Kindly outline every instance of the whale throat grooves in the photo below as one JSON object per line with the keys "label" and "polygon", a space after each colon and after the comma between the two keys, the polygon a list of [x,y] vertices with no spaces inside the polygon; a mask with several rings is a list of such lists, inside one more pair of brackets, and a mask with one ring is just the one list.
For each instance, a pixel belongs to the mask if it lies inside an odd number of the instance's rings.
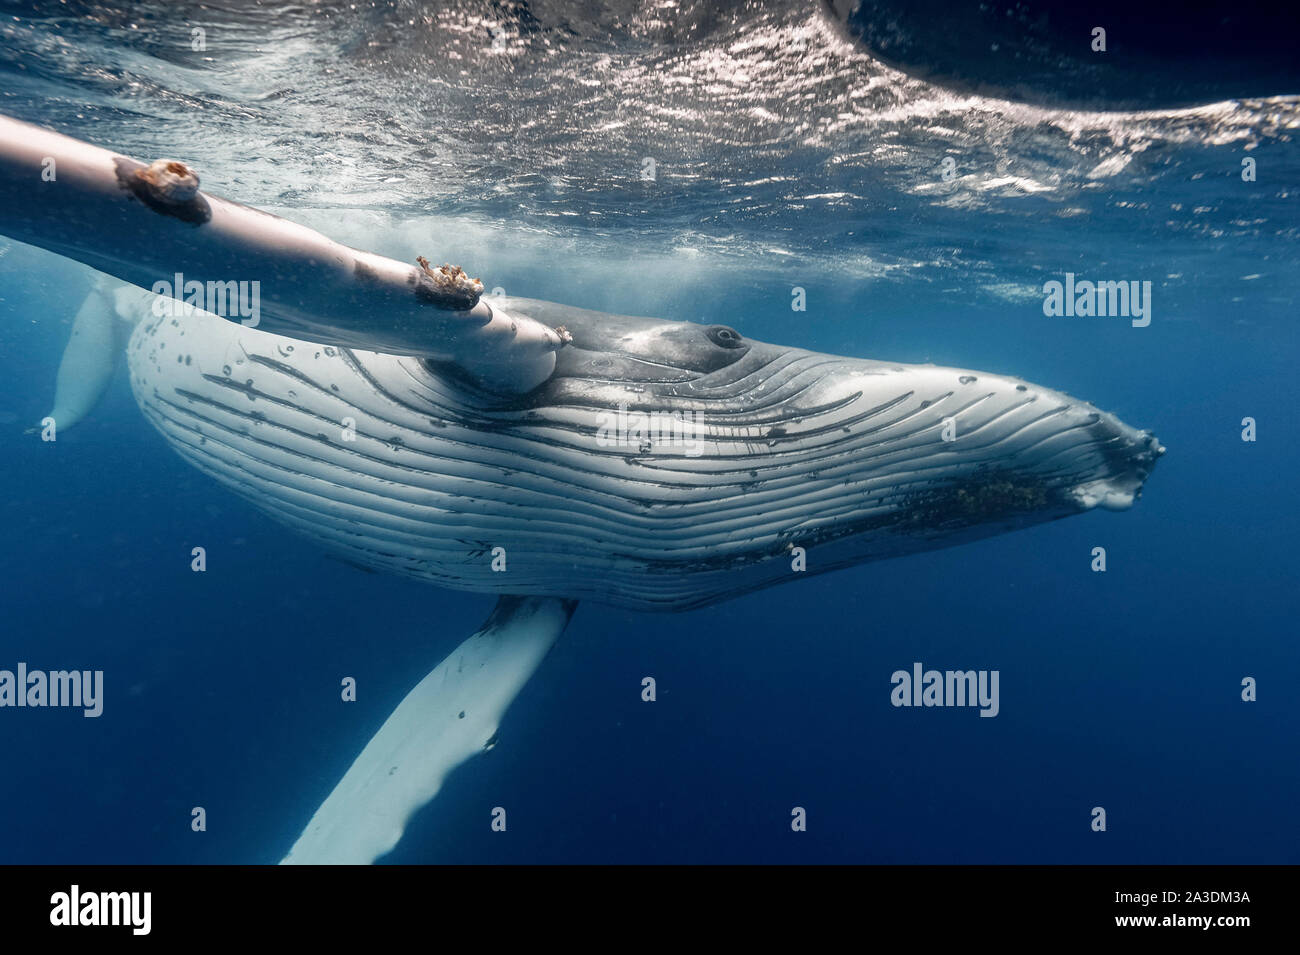
{"label": "whale throat grooves", "polygon": [[523,395],[488,392],[449,363],[302,342],[199,316],[150,318],[138,325],[129,348],[132,387],[145,414],[184,458],[272,516],[357,564],[468,591],[586,599],[643,610],[682,610],[800,577],[791,557],[802,549],[810,573],[967,541],[1101,506],[1131,505],[1161,449],[1153,437],[1066,395],[987,373],[844,358],[753,342],[729,327],[629,318],[514,298],[503,305],[571,335],[547,381]]}

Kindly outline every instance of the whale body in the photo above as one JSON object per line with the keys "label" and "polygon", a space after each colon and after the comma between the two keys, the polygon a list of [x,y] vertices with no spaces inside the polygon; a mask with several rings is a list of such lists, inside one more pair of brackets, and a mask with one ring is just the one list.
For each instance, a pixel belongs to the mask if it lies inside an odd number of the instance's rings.
{"label": "whale body", "polygon": [[206,315],[149,317],[138,325],[129,345],[130,382],[144,414],[185,458],[273,517],[356,563],[468,591],[586,599],[641,610],[684,610],[794,578],[791,551],[802,547],[807,573],[953,544],[1089,510],[1130,506],[1163,449],[1153,435],[1059,392],[988,372],[832,356],[749,340],[730,327],[610,315],[532,300],[492,298],[492,303],[572,335],[547,381],[520,395],[486,391],[444,362],[290,340]]}

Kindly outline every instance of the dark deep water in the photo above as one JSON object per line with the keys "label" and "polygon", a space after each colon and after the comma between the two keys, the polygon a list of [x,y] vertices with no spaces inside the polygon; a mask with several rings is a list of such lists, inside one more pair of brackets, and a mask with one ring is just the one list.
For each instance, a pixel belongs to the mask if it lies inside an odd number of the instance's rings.
{"label": "dark deep water", "polygon": [[[1300,659],[1295,646],[1296,260],[1299,102],[1294,95],[1143,114],[1052,110],[947,93],[884,69],[797,3],[592,10],[480,6],[234,7],[219,14],[182,5],[0,5],[0,112],[140,156],[180,154],[203,170],[205,188],[305,221],[342,241],[407,260],[431,249],[512,293],[614,311],[731,324],[750,337],[834,353],[1008,372],[1084,398],[1157,435],[1169,450],[1131,511],[1095,512],[971,545],[834,572],[684,615],[643,615],[587,604],[503,721],[497,748],[456,772],[387,859],[394,862],[1296,862]],[[184,463],[138,413],[121,369],[95,415],[51,444],[24,432],[48,410],[63,342],[87,286],[84,268],[0,238],[0,391],[3,618],[0,667],[103,669],[107,696],[98,720],[67,709],[0,709],[0,862],[275,862],[404,692],[485,618],[492,600],[352,569],[282,529]],[[1000,713],[890,706],[890,675],[918,660],[928,668],[1000,670]],[[1154,282],[1152,322],[1043,316],[1041,285],[1065,274]],[[189,49],[190,23],[208,23],[206,54]],[[508,807],[509,832],[489,830],[491,807]],[[339,702],[341,677],[358,679],[358,702]],[[207,573],[189,571],[191,547],[207,547]],[[790,832],[791,807],[808,809],[808,832]],[[190,831],[191,807],[207,809],[207,832]],[[658,702],[640,702],[645,675],[657,678]],[[1106,807],[1107,832],[1089,829],[1092,807]],[[807,290],[807,312],[791,312],[791,287]],[[1090,571],[1093,547],[1106,547],[1108,571]],[[1241,701],[1242,678],[1258,680],[1258,701]],[[1246,416],[1257,420],[1258,441],[1240,440]],[[658,160],[655,182],[639,178],[645,157]],[[1257,159],[1257,181],[1240,178],[1245,157]]]}

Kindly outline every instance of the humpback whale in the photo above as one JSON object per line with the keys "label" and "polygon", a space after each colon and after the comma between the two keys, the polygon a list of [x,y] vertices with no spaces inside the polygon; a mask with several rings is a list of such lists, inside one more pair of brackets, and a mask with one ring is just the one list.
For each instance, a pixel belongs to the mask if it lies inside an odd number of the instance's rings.
{"label": "humpback whale", "polygon": [[[280,522],[354,563],[456,589],[498,595],[486,624],[420,681],[372,738],[282,860],[291,863],[372,862],[396,845],[411,814],[434,797],[449,770],[492,745],[502,716],[584,600],[661,613],[699,607],[797,578],[795,560],[812,573],[952,545],[1099,508],[1122,510],[1132,505],[1164,449],[1154,435],[1058,391],[996,373],[821,354],[752,340],[733,327],[600,313],[538,300],[482,295],[482,283],[455,268],[404,263],[348,248],[304,227],[201,191],[195,172],[179,160],[141,162],[14,120],[0,118],[0,233],[84,263],[101,273],[82,311],[60,375],[53,416],[66,428],[93,405],[125,324],[130,387],[143,414],[185,460]],[[262,307],[257,324],[154,296],[154,283],[180,273],[202,282],[259,281]],[[40,172],[53,157],[58,179],[46,183]]]}

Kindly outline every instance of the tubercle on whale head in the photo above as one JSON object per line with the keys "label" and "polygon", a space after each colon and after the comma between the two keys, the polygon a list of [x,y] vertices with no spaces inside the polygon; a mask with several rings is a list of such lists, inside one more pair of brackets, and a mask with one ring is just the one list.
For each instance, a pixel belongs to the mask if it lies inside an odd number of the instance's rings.
{"label": "tubercle on whale head", "polygon": [[1116,511],[1128,510],[1141,495],[1143,487],[1156,462],[1167,450],[1150,431],[1136,432],[1119,423],[1117,419],[1112,419],[1122,430],[1124,445],[1122,453],[1129,464],[1127,468],[1110,477],[1082,483],[1072,489],[1071,495],[1076,504],[1084,510],[1095,508]]}

